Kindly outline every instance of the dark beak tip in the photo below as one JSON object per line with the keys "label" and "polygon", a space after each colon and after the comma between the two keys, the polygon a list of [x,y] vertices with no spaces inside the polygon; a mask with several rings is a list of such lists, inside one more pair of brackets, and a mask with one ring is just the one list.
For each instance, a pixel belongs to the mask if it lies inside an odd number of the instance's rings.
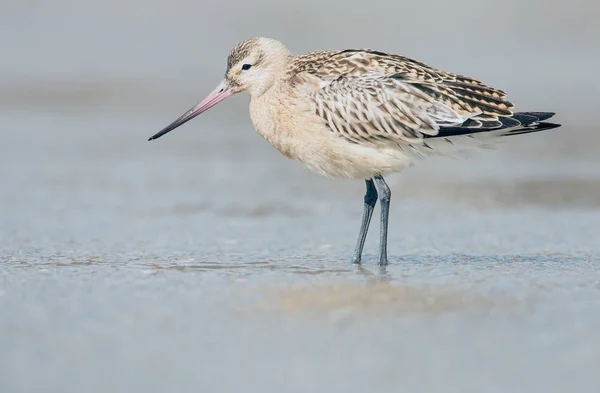
{"label": "dark beak tip", "polygon": [[170,131],[171,130],[167,130],[165,133],[165,130],[162,130],[162,131],[155,134],[151,136],[148,140],[149,141],[151,141],[159,138]]}

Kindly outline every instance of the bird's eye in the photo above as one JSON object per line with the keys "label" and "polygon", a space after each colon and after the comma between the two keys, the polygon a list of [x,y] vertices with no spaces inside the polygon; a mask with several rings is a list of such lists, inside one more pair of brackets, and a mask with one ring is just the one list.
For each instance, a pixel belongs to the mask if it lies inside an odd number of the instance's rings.
{"label": "bird's eye", "polygon": [[247,70],[251,68],[251,65],[249,64],[243,64],[242,69],[243,70]]}

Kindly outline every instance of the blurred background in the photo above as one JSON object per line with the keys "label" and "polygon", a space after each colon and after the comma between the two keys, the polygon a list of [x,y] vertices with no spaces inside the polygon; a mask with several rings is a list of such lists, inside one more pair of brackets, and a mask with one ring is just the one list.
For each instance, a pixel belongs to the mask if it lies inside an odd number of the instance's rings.
{"label": "blurred background", "polygon": [[[233,184],[245,160],[278,167],[290,180],[302,175],[304,188],[345,187],[307,175],[297,164],[280,158],[278,153],[257,136],[249,120],[246,96],[239,95],[157,143],[140,143],[206,95],[222,78],[228,53],[236,43],[248,37],[260,35],[281,39],[295,53],[321,49],[367,47],[403,54],[442,69],[472,76],[507,91],[519,110],[557,111],[556,121],[565,125],[559,131],[517,138],[494,154],[464,163],[429,161],[393,181],[408,182],[401,195],[415,194],[420,200],[440,187],[439,180],[454,184],[472,171],[485,177],[487,188],[502,180],[515,181],[525,172],[535,172],[537,181],[514,190],[514,198],[531,203],[597,204],[599,194],[587,176],[597,174],[595,110],[595,93],[600,90],[600,81],[593,76],[600,62],[597,47],[599,7],[583,0],[570,1],[440,1],[404,2],[395,5],[308,1],[286,5],[268,1],[216,3],[186,1],[141,3],[134,1],[80,2],[61,0],[50,3],[43,1],[3,2],[0,27],[3,40],[0,99],[2,114],[2,154],[4,175],[37,183],[48,180],[56,166],[65,164],[72,173],[60,170],[53,175],[79,181],[72,174],[87,170],[80,158],[129,165],[142,159],[150,161],[140,175],[159,177],[166,173],[172,181],[225,176]],[[158,162],[174,155],[180,160],[215,159],[221,164],[219,169],[206,165],[196,167],[197,178],[177,164],[178,170],[162,167]],[[444,198],[479,199],[486,188],[465,192],[451,188]],[[448,165],[453,177],[438,177]],[[583,188],[585,196],[573,192],[574,184]],[[541,196],[526,191],[540,186]],[[525,163],[535,163],[535,168],[522,168]],[[362,184],[350,186],[362,193]],[[550,178],[556,183],[539,183]]]}
{"label": "blurred background", "polygon": [[[600,5],[586,0],[473,0],[281,2],[270,0],[216,2],[181,0],[166,2],[130,0],[80,1],[5,0],[0,3],[0,384],[1,392],[142,391],[334,391],[493,392],[589,390],[598,383],[600,308],[598,254],[600,247],[600,202],[597,109],[600,23]],[[348,264],[362,212],[363,181],[321,179],[286,159],[257,135],[248,116],[248,96],[238,95],[151,144],[145,140],[207,95],[224,76],[227,54],[237,42],[253,36],[277,37],[294,53],[325,49],[368,48],[397,53],[445,70],[467,75],[506,91],[519,111],[556,111],[557,130],[511,138],[494,151],[485,151],[468,160],[431,159],[387,180],[393,192],[389,269],[383,273],[374,268],[378,213],[365,250],[365,268],[357,270]],[[459,294],[447,296],[447,286]]]}

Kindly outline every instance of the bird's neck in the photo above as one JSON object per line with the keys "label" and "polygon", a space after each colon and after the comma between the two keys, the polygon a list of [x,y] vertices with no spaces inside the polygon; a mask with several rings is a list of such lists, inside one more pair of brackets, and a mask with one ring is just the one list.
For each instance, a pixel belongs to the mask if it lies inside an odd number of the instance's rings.
{"label": "bird's neck", "polygon": [[276,83],[263,93],[263,94],[251,96],[249,107],[250,116],[253,124],[258,133],[272,144],[277,147],[278,133],[278,118],[277,114],[279,101],[278,92],[278,83]]}
{"label": "bird's neck", "polygon": [[260,82],[255,84],[252,88],[248,89],[251,99],[257,99],[270,92],[277,89],[280,83],[286,76],[288,66],[293,56],[290,55],[279,58],[276,60],[270,60],[271,64],[269,68],[265,72],[265,77]]}

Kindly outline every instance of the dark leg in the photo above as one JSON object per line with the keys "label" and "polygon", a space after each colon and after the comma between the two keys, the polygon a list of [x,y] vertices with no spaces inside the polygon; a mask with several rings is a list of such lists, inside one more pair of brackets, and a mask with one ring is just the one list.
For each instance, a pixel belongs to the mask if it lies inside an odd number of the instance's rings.
{"label": "dark leg", "polygon": [[375,176],[374,181],[378,189],[381,213],[380,239],[378,264],[382,266],[388,264],[387,255],[387,236],[389,212],[389,208],[391,196],[391,192],[382,176]]}
{"label": "dark leg", "polygon": [[366,183],[366,193],[364,199],[364,210],[358,239],[352,259],[352,263],[359,264],[361,260],[361,257],[368,229],[376,202],[378,195],[373,180],[370,179],[365,181]]}

